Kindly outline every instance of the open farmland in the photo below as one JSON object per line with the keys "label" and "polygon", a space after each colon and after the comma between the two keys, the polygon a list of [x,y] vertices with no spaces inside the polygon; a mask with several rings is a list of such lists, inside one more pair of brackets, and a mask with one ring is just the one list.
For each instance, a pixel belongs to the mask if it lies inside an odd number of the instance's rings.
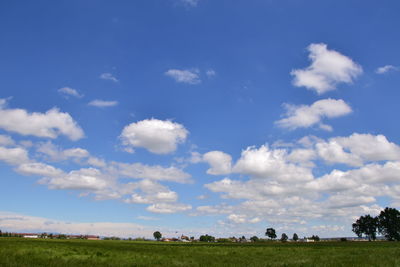
{"label": "open farmland", "polygon": [[400,266],[400,243],[396,242],[328,242],[306,243],[282,243],[276,242],[240,244],[230,243],[223,244],[217,243],[173,243],[151,242],[116,241],[57,240],[31,240],[19,238],[0,238],[0,266]]}

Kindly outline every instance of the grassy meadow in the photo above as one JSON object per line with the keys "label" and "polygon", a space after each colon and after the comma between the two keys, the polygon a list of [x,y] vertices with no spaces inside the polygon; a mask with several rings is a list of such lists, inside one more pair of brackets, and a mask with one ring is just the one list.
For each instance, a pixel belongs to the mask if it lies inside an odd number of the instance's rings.
{"label": "grassy meadow", "polygon": [[19,238],[0,238],[0,266],[134,266],[400,266],[400,242],[328,242],[306,243],[280,243],[276,242],[239,244],[233,243],[222,244],[218,243],[173,243],[151,242],[117,241],[60,240],[34,240]]}

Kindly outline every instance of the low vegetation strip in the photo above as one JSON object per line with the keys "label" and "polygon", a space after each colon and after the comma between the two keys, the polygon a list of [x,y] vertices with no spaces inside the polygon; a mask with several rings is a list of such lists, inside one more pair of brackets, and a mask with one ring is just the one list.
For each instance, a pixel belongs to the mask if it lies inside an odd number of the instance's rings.
{"label": "low vegetation strip", "polygon": [[122,266],[400,266],[400,243],[383,241],[379,242],[346,242],[286,243],[271,242],[259,243],[178,243],[150,242],[118,241],[63,240],[8,238],[0,238],[0,266]]}

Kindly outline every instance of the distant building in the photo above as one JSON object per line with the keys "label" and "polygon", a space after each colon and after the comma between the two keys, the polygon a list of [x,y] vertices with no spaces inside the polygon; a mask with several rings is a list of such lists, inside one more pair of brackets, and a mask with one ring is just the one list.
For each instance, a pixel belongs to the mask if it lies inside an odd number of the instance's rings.
{"label": "distant building", "polygon": [[38,234],[26,233],[25,233],[18,234],[24,238],[39,238],[39,235]]}
{"label": "distant building", "polygon": [[183,241],[190,241],[189,237],[187,236],[181,235],[180,239]]}
{"label": "distant building", "polygon": [[87,240],[100,240],[100,237],[98,236],[92,235],[88,235],[86,236],[85,236]]}

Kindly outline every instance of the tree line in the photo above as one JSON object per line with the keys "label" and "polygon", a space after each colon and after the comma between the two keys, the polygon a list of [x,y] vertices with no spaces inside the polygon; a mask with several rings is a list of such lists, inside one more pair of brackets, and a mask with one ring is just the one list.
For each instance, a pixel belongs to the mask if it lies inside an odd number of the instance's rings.
{"label": "tree line", "polygon": [[397,209],[393,208],[386,207],[378,216],[374,217],[368,214],[360,217],[352,225],[352,231],[359,237],[365,236],[369,241],[376,240],[377,233],[382,234],[387,240],[392,241],[400,241],[400,213]]}

